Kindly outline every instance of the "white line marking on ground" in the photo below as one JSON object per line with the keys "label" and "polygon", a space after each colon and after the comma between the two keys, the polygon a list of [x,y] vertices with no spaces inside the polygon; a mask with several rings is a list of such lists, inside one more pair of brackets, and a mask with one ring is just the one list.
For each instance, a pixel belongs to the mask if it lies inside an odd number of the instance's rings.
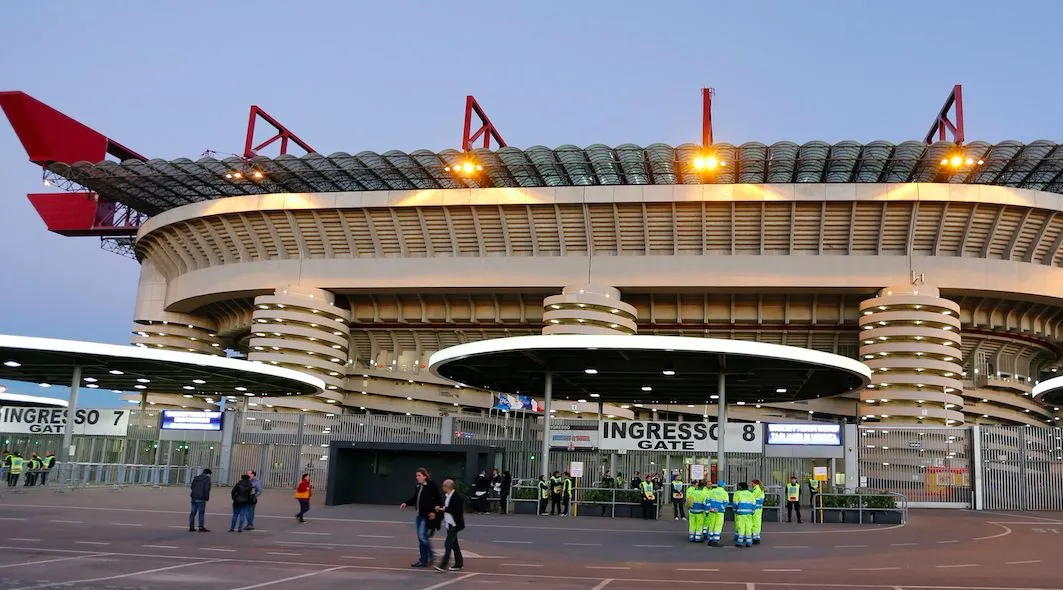
{"label": "white line marking on ground", "polygon": [[601,590],[614,580],[612,579],[603,579],[600,583],[593,587],[591,590]]}
{"label": "white line marking on ground", "polygon": [[791,546],[777,546],[774,548],[779,549],[805,549],[809,547],[810,546],[804,545],[795,545]]}
{"label": "white line marking on ground", "polygon": [[746,585],[746,590],[755,590],[755,585],[756,584],[747,582]]}
{"label": "white line marking on ground", "polygon": [[144,524],[134,523],[119,523],[115,522],[117,523],[111,523],[112,525],[117,526],[137,527],[141,527],[145,526]]}
{"label": "white line marking on ground", "polygon": [[906,546],[915,546],[919,544],[917,543],[911,542],[909,543],[893,543],[889,545],[892,546],[897,547]]}
{"label": "white line marking on ground", "polygon": [[1011,561],[1005,563],[1008,565],[1028,564],[1035,563],[1040,563],[1044,560],[1026,560],[1022,561]]}
{"label": "white line marking on ground", "polygon": [[564,542],[563,545],[568,546],[601,546],[601,544],[597,543],[574,543]]}
{"label": "white line marking on ground", "polygon": [[281,552],[267,552],[268,555],[294,556],[299,556],[303,555],[301,553]]}
{"label": "white line marking on ground", "polygon": [[224,552],[236,552],[236,549],[220,548],[201,548],[199,549],[203,551]]}
{"label": "white line marking on ground", "polygon": [[863,568],[849,568],[849,571],[881,571],[898,570],[902,568],[897,567],[865,567]]}
{"label": "white line marking on ground", "polygon": [[28,566],[39,564],[85,559],[88,558],[105,556],[110,555],[107,553],[93,553],[95,554],[76,556],[34,561],[28,561],[10,564],[0,565],[0,569]]}
{"label": "white line marking on ground", "polygon": [[469,573],[456,578],[435,584],[421,589],[422,590],[435,590],[461,581],[478,575],[477,573]]}
{"label": "white line marking on ground", "polygon": [[386,535],[360,535],[362,534],[356,536],[363,538],[374,538],[387,539],[391,539],[395,538],[394,536]]}
{"label": "white line marking on ground", "polygon": [[503,563],[499,566],[510,567],[528,567],[539,568],[544,566],[541,564],[534,564],[512,563]]}
{"label": "white line marking on ground", "polygon": [[938,544],[945,544],[958,543],[961,541],[957,540],[943,540],[941,541],[937,541]]}
{"label": "white line marking on ground", "polygon": [[990,511],[979,511],[983,514],[992,514],[1016,518],[1026,518],[1039,520],[1044,521],[1059,523],[1063,524],[1063,520],[1054,519],[1045,517],[1034,516],[1026,514],[1016,515],[1018,514],[1012,514]]}
{"label": "white line marking on ground", "polygon": [[110,542],[88,541],[75,541],[75,544],[92,545],[111,545],[111,543]]}
{"label": "white line marking on ground", "polygon": [[715,568],[677,568],[677,571],[692,572],[717,572],[720,570]]}
{"label": "white line marking on ground", "polygon": [[9,517],[0,517],[0,520],[5,521],[25,521],[26,519],[27,518]]}
{"label": "white line marking on ground", "polygon": [[41,542],[41,539],[35,538],[9,538],[6,540],[10,541],[17,542]]}
{"label": "white line marking on ground", "polygon": [[50,520],[51,523],[77,524],[83,524],[83,521],[75,520]]}
{"label": "white line marking on ground", "polygon": [[951,564],[949,565],[936,565],[935,568],[953,568],[974,567],[978,567],[980,564]]}
{"label": "white line marking on ground", "polygon": [[144,545],[144,547],[149,548],[170,549],[176,549],[180,548],[178,546],[164,545]]}
{"label": "white line marking on ground", "polygon": [[974,538],[973,540],[987,540],[1001,537],[1006,536],[1012,534],[1012,529],[999,523],[990,523],[1005,529],[1005,532],[994,535],[987,536]]}
{"label": "white line marking on ground", "polygon": [[125,578],[177,569],[197,566],[220,562],[221,560],[208,560],[206,561],[198,561],[171,566],[138,571],[110,576],[85,579],[71,580],[17,588],[12,590],[33,590],[39,588],[45,588],[57,586],[66,586]]}
{"label": "white line marking on ground", "polygon": [[609,570],[628,570],[632,569],[631,567],[623,566],[586,566],[586,569]]}
{"label": "white line marking on ground", "polygon": [[869,545],[863,544],[855,544],[851,545],[836,545],[833,547],[838,548],[864,548],[869,547]]}
{"label": "white line marking on ground", "polygon": [[396,550],[409,550],[408,546],[403,547],[399,546],[386,546],[363,544],[326,543],[305,542],[293,541],[274,541],[274,544],[295,546],[334,547],[363,548],[375,549]]}
{"label": "white line marking on ground", "polygon": [[314,576],[346,568],[348,566],[336,566],[331,568],[312,572],[257,584],[235,588],[232,590],[250,590],[264,587]]}
{"label": "white line marking on ground", "polygon": [[762,569],[761,572],[798,572],[802,571],[801,569],[787,568],[769,568],[767,569]]}
{"label": "white line marking on ground", "polygon": [[533,541],[521,541],[501,540],[494,540],[493,543],[514,544],[533,544]]}
{"label": "white line marking on ground", "polygon": [[290,534],[301,535],[327,536],[331,535],[333,533],[323,532],[305,532],[297,531]]}
{"label": "white line marking on ground", "polygon": [[375,557],[359,556],[343,556],[340,558],[345,559],[370,560],[375,560],[376,558]]}
{"label": "white line marking on ground", "polygon": [[169,528],[180,529],[184,529],[187,527],[183,526],[173,525],[169,525],[168,529]]}
{"label": "white line marking on ground", "polygon": [[663,545],[643,544],[637,544],[632,547],[647,548],[672,548],[672,545]]}

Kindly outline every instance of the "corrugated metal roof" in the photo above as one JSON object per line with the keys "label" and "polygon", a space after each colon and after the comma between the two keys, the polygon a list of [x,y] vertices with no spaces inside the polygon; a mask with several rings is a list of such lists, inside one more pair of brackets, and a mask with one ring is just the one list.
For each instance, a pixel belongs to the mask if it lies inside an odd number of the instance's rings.
{"label": "corrugated metal roof", "polygon": [[463,153],[456,150],[344,154],[256,157],[250,163],[266,175],[262,180],[225,178],[226,173],[245,167],[239,158],[191,160],[187,159],[63,164],[51,164],[49,170],[107,198],[152,215],[180,205],[230,196],[284,192],[316,192],[504,187],[728,183],[822,183],[937,182],[999,185],[1063,193],[1063,148],[1051,141],[986,143],[973,141],[962,148],[967,156],[985,161],[983,166],[944,171],[939,161],[955,147],[949,141],[928,145],[915,141],[894,144],[878,140],[865,144],[845,140],[835,144],[815,140],[804,144],[789,142],[774,143],[716,144],[713,149],[728,164],[710,177],[695,172],[692,162],[702,147],[690,143],[676,147],[663,144],[577,147],[566,145],[553,149],[539,146],[523,149],[508,147],[493,151],[478,149],[472,153],[485,170],[473,179],[460,179],[443,169],[460,161]]}

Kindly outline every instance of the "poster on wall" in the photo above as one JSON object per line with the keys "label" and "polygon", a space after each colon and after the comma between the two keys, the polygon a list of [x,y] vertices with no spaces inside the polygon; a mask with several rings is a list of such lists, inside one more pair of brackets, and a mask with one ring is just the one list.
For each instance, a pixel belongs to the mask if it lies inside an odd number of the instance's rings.
{"label": "poster on wall", "polygon": [[[0,406],[0,434],[29,434],[62,435],[68,423],[69,413],[68,408],[8,406]],[[72,423],[72,434],[77,435],[110,436],[124,437],[127,433],[129,420],[129,412],[125,410],[107,409],[89,409],[81,408],[74,411]]]}

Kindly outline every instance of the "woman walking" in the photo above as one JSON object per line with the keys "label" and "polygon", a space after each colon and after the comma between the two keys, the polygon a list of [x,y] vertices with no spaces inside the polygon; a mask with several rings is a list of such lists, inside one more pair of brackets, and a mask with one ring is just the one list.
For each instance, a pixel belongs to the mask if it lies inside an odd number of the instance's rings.
{"label": "woman walking", "polygon": [[312,493],[312,486],[310,482],[310,474],[304,473],[296,489],[294,496],[299,501],[300,511],[295,516],[300,523],[305,523],[304,515],[310,510],[310,500]]}

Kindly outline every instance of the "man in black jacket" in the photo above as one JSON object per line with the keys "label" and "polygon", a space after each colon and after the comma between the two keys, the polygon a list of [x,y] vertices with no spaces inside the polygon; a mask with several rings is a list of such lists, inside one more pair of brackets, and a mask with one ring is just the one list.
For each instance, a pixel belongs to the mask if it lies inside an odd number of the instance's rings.
{"label": "man in black jacket", "polygon": [[198,518],[199,532],[210,532],[205,527],[205,512],[206,504],[209,500],[211,484],[210,475],[212,474],[212,470],[208,468],[203,470],[202,474],[195,476],[191,483],[191,512],[189,518],[189,532],[196,532],[195,519],[198,513]]}
{"label": "man in black jacket", "polygon": [[431,480],[428,470],[422,467],[415,472],[415,476],[417,484],[413,496],[408,500],[400,505],[400,510],[409,506],[414,506],[417,514],[415,524],[419,547],[419,559],[410,567],[426,567],[430,565],[433,559],[433,553],[428,534],[430,529],[438,529],[437,520],[436,507],[443,505],[443,498],[437,485]]}
{"label": "man in black jacket", "polygon": [[[444,526],[446,532],[445,547],[445,552],[439,564],[434,567],[439,571],[461,571],[463,567],[463,557],[458,540],[458,533],[465,529],[464,512],[464,498],[455,491],[453,479],[445,479],[442,485],[444,501],[436,510],[443,512]],[[448,564],[452,551],[454,556],[454,566],[448,568]]]}

